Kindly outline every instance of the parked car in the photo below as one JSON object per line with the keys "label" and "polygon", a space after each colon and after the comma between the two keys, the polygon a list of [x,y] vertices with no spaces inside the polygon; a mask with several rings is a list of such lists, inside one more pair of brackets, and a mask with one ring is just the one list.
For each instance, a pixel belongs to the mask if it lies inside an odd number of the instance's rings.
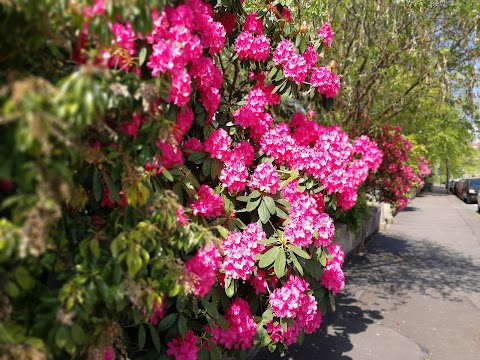
{"label": "parked car", "polygon": [[466,179],[462,187],[462,194],[461,199],[467,203],[469,204],[477,201],[477,195],[480,191],[480,178],[469,178],[471,179]]}
{"label": "parked car", "polygon": [[447,188],[450,193],[454,194],[455,190],[455,186],[456,182],[458,182],[459,179],[452,179],[448,182],[448,186]]}
{"label": "parked car", "polygon": [[463,191],[463,183],[464,183],[466,179],[461,179],[456,183],[455,188],[455,195],[460,199],[462,199]]}

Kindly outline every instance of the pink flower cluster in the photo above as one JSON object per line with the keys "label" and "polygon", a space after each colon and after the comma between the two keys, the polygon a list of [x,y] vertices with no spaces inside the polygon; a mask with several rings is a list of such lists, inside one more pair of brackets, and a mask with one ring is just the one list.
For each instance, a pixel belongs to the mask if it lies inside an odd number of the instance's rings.
{"label": "pink flower cluster", "polygon": [[[291,243],[300,247],[308,247],[313,241],[316,247],[329,244],[334,235],[335,230],[333,220],[325,213],[323,213],[323,201],[321,204],[322,208],[319,208],[317,199],[305,192],[298,192],[298,179],[291,182],[282,189],[282,194],[286,201],[290,203],[289,217],[290,221],[285,227],[284,232],[285,238]],[[314,241],[314,234],[316,230],[318,236]]]}
{"label": "pink flower cluster", "polygon": [[249,305],[244,299],[236,298],[230,305],[226,311],[225,315],[228,325],[228,329],[215,328],[210,330],[212,334],[212,342],[223,345],[226,349],[247,349],[251,347],[253,343],[253,339],[257,329],[257,326],[252,316]]}
{"label": "pink flower cluster", "polygon": [[172,102],[178,106],[185,106],[189,100],[191,91],[191,77],[195,79],[200,95],[200,101],[207,111],[209,121],[218,107],[220,100],[220,90],[222,83],[221,71],[214,65],[212,59],[202,56],[203,50],[208,50],[210,55],[217,54],[223,47],[227,36],[222,23],[214,21],[211,5],[205,3],[201,0],[191,0],[186,4],[180,5],[174,8],[166,6],[160,16],[153,14],[153,30],[146,38],[151,45],[153,51],[146,66],[152,70],[152,76],[156,76],[161,73],[170,73],[172,83],[167,101]]}
{"label": "pink flower cluster", "polygon": [[270,127],[273,121],[273,119],[268,112],[265,111],[266,107],[275,105],[280,102],[280,96],[276,93],[272,93],[274,88],[273,84],[267,86],[264,84],[265,78],[264,74],[260,74],[252,76],[257,82],[253,87],[245,99],[245,105],[243,105],[233,114],[236,125],[240,126],[245,129],[250,127],[250,137],[257,142]]}
{"label": "pink flower cluster", "polygon": [[279,177],[277,172],[273,164],[269,162],[265,162],[256,166],[256,167],[250,179],[249,185],[252,190],[257,189],[262,192],[265,192],[271,194],[275,194],[279,188]]}
{"label": "pink flower cluster", "polygon": [[125,25],[123,25],[116,23],[110,26],[111,31],[114,35],[114,39],[111,41],[114,47],[114,51],[110,56],[109,66],[115,67],[124,70],[130,70],[133,66],[133,57],[136,53],[135,42],[135,34],[129,22],[125,22]]}
{"label": "pink flower cluster", "polygon": [[[261,149],[263,153],[274,158],[276,163],[288,165],[292,169],[304,171],[308,176],[312,176],[322,183],[328,193],[340,192],[348,186],[349,172],[348,166],[353,159],[354,151],[353,145],[349,141],[348,136],[336,126],[327,128],[312,124],[306,121],[302,122],[298,115],[294,123],[300,123],[299,128],[308,127],[310,136],[302,143],[296,142],[303,130],[291,134],[287,124],[283,123],[278,124],[264,135],[260,142]],[[357,171],[364,173],[372,161],[365,161],[362,166],[351,167],[350,172]],[[374,150],[364,149],[362,153],[367,154],[373,153],[380,154]],[[375,147],[375,142],[364,142],[365,146]],[[308,141],[308,145],[302,145]]]}
{"label": "pink flower cluster", "polygon": [[198,215],[206,217],[214,218],[222,215],[224,210],[222,197],[220,195],[214,194],[213,190],[207,185],[203,184],[197,191],[197,200],[189,206],[193,209],[193,215],[197,216]]}
{"label": "pink flower cluster", "polygon": [[320,279],[321,284],[327,289],[332,291],[333,294],[335,294],[342,290],[344,286],[345,280],[344,274],[342,268],[343,263],[344,259],[344,254],[340,246],[336,244],[332,244],[326,247],[332,259],[327,258],[326,266],[322,275]]}
{"label": "pink flower cluster", "polygon": [[317,68],[311,73],[310,82],[312,86],[316,87],[319,92],[327,98],[334,98],[338,93],[340,89],[340,80],[338,76],[334,73],[326,66],[321,67]]}
{"label": "pink flower cluster", "polygon": [[276,66],[282,66],[285,78],[292,79],[297,85],[306,80],[307,76],[311,71],[317,62],[318,55],[316,51],[312,46],[308,46],[303,54],[299,54],[296,52],[294,44],[289,39],[285,39],[278,44],[273,54],[273,60]]}
{"label": "pink flower cluster", "polygon": [[244,27],[244,31],[239,34],[235,41],[235,50],[240,60],[247,59],[257,61],[267,60],[270,50],[270,43],[267,37],[263,33],[263,24],[262,19],[258,18],[255,12],[248,15],[245,21]]}
{"label": "pink flower cluster", "polygon": [[211,287],[214,285],[216,274],[220,267],[222,259],[219,249],[214,244],[210,243],[200,250],[190,259],[185,264],[186,276],[189,286],[193,288],[193,293],[197,296],[202,297],[209,292]]}
{"label": "pink flower cluster", "polygon": [[328,23],[324,23],[318,31],[319,36],[322,41],[328,46],[330,46],[332,42],[334,34],[332,31],[331,25]]}
{"label": "pink flower cluster", "polygon": [[253,273],[255,266],[255,256],[264,250],[264,245],[260,244],[258,241],[267,239],[265,233],[257,223],[250,223],[241,233],[237,231],[230,232],[227,238],[223,240],[222,245],[224,252],[224,268],[226,276],[235,279],[240,279],[247,280]]}
{"label": "pink flower cluster", "polygon": [[188,330],[185,337],[179,336],[170,341],[167,345],[166,355],[171,356],[176,360],[197,360],[199,348],[198,347],[198,338],[194,334],[193,330]]}
{"label": "pink flower cluster", "polygon": [[299,333],[303,329],[308,334],[316,330],[320,325],[322,317],[314,297],[305,293],[309,288],[307,282],[299,277],[295,276],[290,276],[286,283],[280,288],[275,289],[270,295],[269,302],[274,316],[281,318],[286,318],[294,320],[295,324],[293,327],[288,327],[286,331],[279,324],[271,323],[267,325],[267,330],[270,334],[272,340],[284,342],[288,345],[294,342]]}

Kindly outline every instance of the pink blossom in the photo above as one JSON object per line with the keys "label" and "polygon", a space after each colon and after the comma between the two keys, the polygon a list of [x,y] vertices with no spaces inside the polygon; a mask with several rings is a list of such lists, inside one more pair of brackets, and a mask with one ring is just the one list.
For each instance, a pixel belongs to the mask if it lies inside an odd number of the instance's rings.
{"label": "pink blossom", "polygon": [[113,346],[107,346],[104,351],[103,358],[103,360],[114,360],[115,358],[115,352],[112,347]]}
{"label": "pink blossom", "polygon": [[331,243],[331,241],[334,235],[335,229],[334,223],[332,218],[326,213],[322,213],[317,216],[314,222],[314,226],[316,231],[319,237],[313,241],[316,247],[325,246]]}
{"label": "pink blossom", "polygon": [[267,37],[263,34],[255,36],[255,34],[245,31],[238,35],[235,41],[235,50],[240,60],[247,59],[257,61],[267,60],[270,50],[270,43]]}
{"label": "pink blossom", "polygon": [[248,15],[245,20],[244,26],[244,30],[248,32],[260,35],[263,31],[263,23],[261,18],[257,18],[257,16],[256,12],[253,12]]}
{"label": "pink blossom", "polygon": [[159,304],[156,300],[153,304],[153,314],[149,317],[149,321],[151,324],[156,326],[163,317],[164,317],[165,313],[165,297],[162,297]]}
{"label": "pink blossom", "polygon": [[212,340],[214,343],[223,345],[227,349],[247,349],[251,348],[253,344],[253,340],[257,327],[250,310],[249,304],[243,299],[237,297],[230,305],[226,311],[225,315],[228,325],[228,329],[225,330],[220,328],[211,329],[212,336]]}
{"label": "pink blossom", "polygon": [[190,84],[191,80],[190,76],[185,69],[181,69],[172,73],[172,82],[168,96],[167,101],[172,102],[176,105],[180,107],[185,106],[188,102],[190,98],[191,88]]}
{"label": "pink blossom", "polygon": [[253,147],[248,141],[244,140],[237,144],[232,151],[230,155],[231,160],[232,159],[236,159],[244,164],[248,167],[252,165],[254,158],[254,149]]}
{"label": "pink blossom", "polygon": [[218,21],[224,26],[226,33],[228,36],[232,34],[236,27],[237,23],[237,19],[235,13],[231,12],[227,13],[224,13],[220,15],[219,14]]}
{"label": "pink blossom", "polygon": [[96,15],[100,15],[104,13],[105,11],[105,0],[95,0],[93,6],[86,6],[83,10],[83,16],[86,18],[92,18]]}
{"label": "pink blossom", "polygon": [[326,265],[321,278],[320,281],[323,286],[329,290],[331,290],[334,295],[343,289],[345,280],[343,271],[340,264],[336,262],[331,262]]}
{"label": "pink blossom", "polygon": [[199,348],[198,347],[198,338],[194,334],[192,330],[188,330],[185,337],[179,336],[167,343],[167,349],[166,354],[169,356],[173,356],[175,360],[197,360]]}
{"label": "pink blossom", "polygon": [[212,132],[209,136],[204,143],[205,151],[209,153],[212,158],[215,158],[223,161],[227,160],[230,156],[231,148],[231,139],[227,132],[222,127]]}
{"label": "pink blossom", "polygon": [[205,108],[207,112],[207,116],[206,123],[209,124],[212,122],[213,116],[217,110],[221,100],[220,90],[214,87],[211,87],[206,90],[200,92],[200,101]]}
{"label": "pink blossom", "polygon": [[120,130],[121,130],[123,134],[127,135],[132,136],[135,141],[136,141],[137,133],[141,123],[141,121],[140,117],[137,113],[133,113],[131,121],[122,122]]}
{"label": "pink blossom", "polygon": [[341,266],[343,265],[345,256],[343,251],[340,245],[331,243],[326,246],[327,250],[331,257],[331,259],[327,259],[328,264],[329,263],[337,263]]}
{"label": "pink blossom", "polygon": [[286,329],[283,328],[279,322],[275,322],[275,324],[273,320],[266,324],[266,329],[269,334],[272,341],[275,342],[284,343],[287,347],[296,342],[298,336],[301,330],[299,326],[292,326],[288,323]]}
{"label": "pink blossom", "polygon": [[135,46],[135,34],[129,22],[125,22],[125,25],[123,25],[116,23],[110,26],[110,28],[114,36],[112,43],[116,48],[111,56],[110,62],[110,66],[114,66],[125,70],[129,69],[132,65],[132,58],[135,54],[136,51]]}
{"label": "pink blossom", "polygon": [[237,193],[243,190],[247,184],[248,176],[248,169],[243,162],[239,159],[232,157],[232,159],[225,162],[225,166],[223,168],[221,172],[220,179],[222,183],[230,192]]}
{"label": "pink blossom", "polygon": [[181,142],[182,139],[186,132],[189,130],[193,123],[194,117],[193,111],[189,107],[185,107],[178,110],[176,123],[173,128],[172,131],[174,137],[177,142]]}
{"label": "pink blossom", "polygon": [[314,70],[310,78],[311,85],[317,88],[317,90],[327,98],[331,98],[335,97],[338,93],[340,88],[340,80],[338,76],[330,71],[328,67],[322,66]]}
{"label": "pink blossom", "polygon": [[332,42],[334,34],[332,31],[331,26],[329,23],[324,23],[318,31],[319,36],[322,41],[328,46],[330,46]]}
{"label": "pink blossom", "polygon": [[176,208],[176,214],[177,224],[184,226],[185,226],[189,225],[189,221],[184,212],[184,208],[180,206]]}
{"label": "pink blossom", "polygon": [[271,194],[275,194],[279,188],[279,177],[274,166],[269,162],[259,164],[255,169],[251,177],[249,185],[252,190],[257,189],[262,192],[270,193]]}
{"label": "pink blossom", "polygon": [[284,7],[281,13],[281,16],[288,22],[292,22],[292,18],[290,10],[289,10],[285,7]]}
{"label": "pink blossom", "polygon": [[277,66],[282,65],[285,78],[292,79],[295,83],[299,84],[305,80],[312,65],[312,61],[310,51],[305,57],[297,53],[292,42],[286,39],[280,42],[274,52],[273,57],[273,61]]}
{"label": "pink blossom", "polygon": [[247,280],[253,272],[255,265],[255,256],[264,249],[264,245],[261,245],[258,241],[267,239],[263,230],[259,227],[257,223],[251,223],[241,233],[237,231],[230,232],[227,238],[223,240],[222,245],[225,254],[224,267],[226,276],[236,279],[240,279]]}
{"label": "pink blossom", "polygon": [[248,280],[251,286],[255,289],[255,293],[258,295],[267,293],[267,286],[266,275],[265,271],[258,269],[257,270],[257,275],[249,279]]}
{"label": "pink blossom", "polygon": [[193,293],[197,296],[202,297],[209,292],[215,281],[217,272],[220,267],[222,258],[219,249],[214,244],[210,243],[197,252],[195,256],[194,256],[185,263],[185,267],[187,282],[193,289]]}
{"label": "pink blossom", "polygon": [[184,149],[193,151],[194,152],[200,152],[204,151],[204,147],[200,140],[197,138],[189,138],[191,139],[184,140],[182,145]]}
{"label": "pink blossom", "polygon": [[171,169],[174,166],[183,164],[183,156],[181,151],[178,145],[173,145],[160,140],[157,142],[157,146],[161,152],[158,157],[160,161],[161,165],[167,169]]}
{"label": "pink blossom", "polygon": [[222,215],[224,210],[223,205],[223,201],[221,196],[214,193],[212,189],[206,185],[202,184],[197,191],[197,200],[189,206],[193,209],[193,215],[197,216],[198,215],[206,217],[214,218]]}

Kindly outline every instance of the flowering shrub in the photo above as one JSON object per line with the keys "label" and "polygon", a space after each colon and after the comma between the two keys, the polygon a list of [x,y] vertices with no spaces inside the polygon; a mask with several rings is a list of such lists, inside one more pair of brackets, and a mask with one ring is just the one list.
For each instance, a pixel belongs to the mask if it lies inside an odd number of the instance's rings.
{"label": "flowering shrub", "polygon": [[[37,78],[9,83],[0,125],[6,140],[0,158],[6,162],[1,197],[3,204],[0,223],[0,270],[8,278],[0,290],[1,313],[0,349],[14,358],[27,343],[37,355],[96,359],[166,357],[177,359],[219,359],[222,355],[241,356],[253,346],[283,349],[320,326],[322,315],[335,308],[334,295],[343,289],[343,251],[331,243],[335,229],[330,213],[353,208],[359,185],[381,165],[382,151],[366,135],[352,141],[339,127],[322,125],[299,111],[290,117],[282,113],[280,105],[291,97],[316,106],[330,102],[339,92],[340,80],[325,63],[321,49],[332,44],[333,34],[328,24],[310,34],[297,24],[286,7],[277,1],[246,15],[239,1],[225,1],[214,7],[203,0],[175,3],[157,9],[142,1],[121,7],[101,0],[71,2],[69,8],[58,7],[58,22],[72,18],[71,28],[78,25],[78,37],[70,33],[75,44],[49,56],[57,56],[65,75],[58,81],[60,71]],[[7,161],[12,151],[16,161]]]}
{"label": "flowering shrub", "polygon": [[394,209],[402,210],[407,204],[408,200],[408,194],[413,188],[421,185],[422,178],[426,177],[430,172],[428,169],[428,162],[421,157],[416,160],[419,165],[409,166],[409,155],[413,145],[401,133],[401,128],[397,126],[392,129],[388,123],[382,128],[378,129],[373,138],[377,143],[384,155],[380,166],[375,175],[369,175],[364,185],[367,192],[375,197],[380,201],[387,202],[393,205]]}

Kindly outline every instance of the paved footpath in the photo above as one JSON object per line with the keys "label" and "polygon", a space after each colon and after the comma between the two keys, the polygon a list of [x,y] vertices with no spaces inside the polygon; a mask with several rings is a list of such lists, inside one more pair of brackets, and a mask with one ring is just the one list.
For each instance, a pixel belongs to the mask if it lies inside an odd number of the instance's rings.
{"label": "paved footpath", "polygon": [[348,359],[415,360],[419,359],[438,360],[480,360],[480,214],[476,213],[474,205],[466,205],[442,188],[434,188],[433,192],[425,193],[411,201],[407,207],[394,218],[394,222],[387,231],[376,235],[362,251],[345,264],[346,286],[342,294],[337,295],[337,313],[325,316],[320,329],[315,333],[306,337],[303,346],[292,346],[284,356],[262,352],[256,355],[257,360],[291,359],[296,360],[317,359],[321,360]]}

